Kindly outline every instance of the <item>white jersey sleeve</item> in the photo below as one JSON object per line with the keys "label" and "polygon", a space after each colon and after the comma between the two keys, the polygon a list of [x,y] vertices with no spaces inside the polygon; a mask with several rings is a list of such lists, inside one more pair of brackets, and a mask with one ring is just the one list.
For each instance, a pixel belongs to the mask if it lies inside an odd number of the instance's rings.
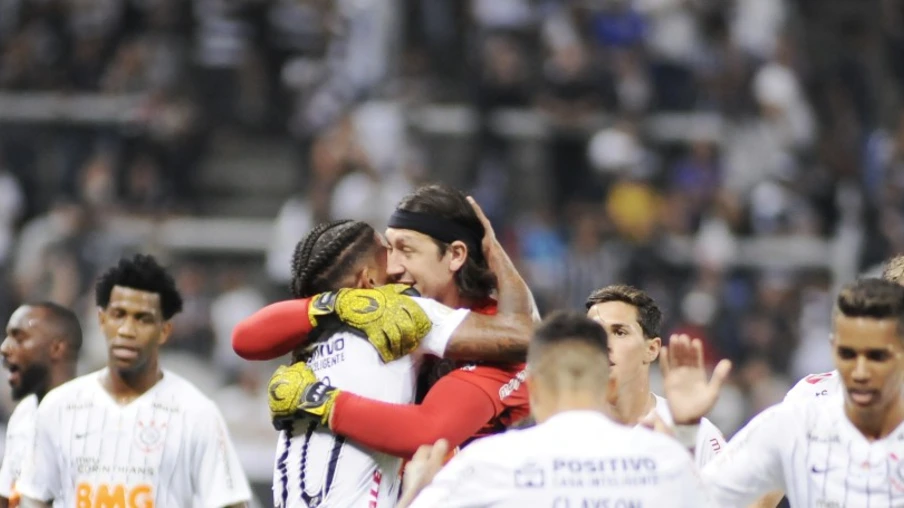
{"label": "white jersey sleeve", "polygon": [[793,426],[790,420],[794,418],[787,406],[780,404],[765,410],[738,432],[721,453],[715,456],[703,469],[702,476],[714,502],[719,506],[746,506],[769,492],[787,490],[784,479],[782,451],[788,449],[788,429]]}
{"label": "white jersey sleeve", "polygon": [[710,420],[703,418],[700,423],[694,454],[697,467],[701,469],[726,447],[725,439],[722,433]]}
{"label": "white jersey sleeve", "polygon": [[55,393],[51,392],[44,398],[44,403],[39,406],[36,415],[36,421],[35,432],[32,445],[26,455],[22,469],[21,475],[17,483],[17,489],[21,496],[48,503],[62,495],[61,465],[58,460],[60,456],[59,432],[55,432],[55,427],[61,421],[57,405],[48,403]]}
{"label": "white jersey sleeve", "polygon": [[453,309],[431,299],[416,297],[411,298],[422,308],[432,322],[431,332],[420,342],[419,351],[439,357],[442,357],[453,334],[470,312],[466,309]]}
{"label": "white jersey sleeve", "polygon": [[250,488],[232,443],[222,416],[218,408],[211,401],[205,411],[198,411],[198,420],[194,428],[195,435],[193,440],[194,446],[192,457],[193,489],[205,508],[218,508],[251,500]]}
{"label": "white jersey sleeve", "polygon": [[11,500],[17,491],[16,485],[26,455],[32,447],[34,440],[34,434],[35,414],[38,404],[36,396],[33,393],[19,402],[8,421],[5,446],[2,463],[0,467],[0,496]]}

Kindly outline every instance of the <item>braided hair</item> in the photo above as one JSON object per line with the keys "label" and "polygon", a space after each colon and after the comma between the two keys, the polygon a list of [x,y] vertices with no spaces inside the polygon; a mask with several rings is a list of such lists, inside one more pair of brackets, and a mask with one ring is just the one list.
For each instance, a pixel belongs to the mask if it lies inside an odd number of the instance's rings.
{"label": "braided hair", "polygon": [[338,289],[336,285],[375,244],[374,239],[375,231],[369,224],[360,221],[346,220],[339,220],[320,224],[311,231],[296,245],[292,262],[292,277],[290,289],[294,298],[306,298],[322,292]]}

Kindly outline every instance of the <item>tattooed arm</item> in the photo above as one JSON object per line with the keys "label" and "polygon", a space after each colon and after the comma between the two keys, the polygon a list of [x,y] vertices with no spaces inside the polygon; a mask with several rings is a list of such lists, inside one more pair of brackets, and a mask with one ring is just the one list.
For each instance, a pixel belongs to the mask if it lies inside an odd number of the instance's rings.
{"label": "tattooed arm", "polygon": [[491,224],[477,204],[470,198],[468,199],[482,223],[485,231],[482,248],[489,266],[496,276],[498,289],[498,302],[495,315],[489,315],[471,312],[454,333],[445,351],[444,357],[457,360],[472,360],[494,362],[517,362],[524,361],[528,344],[534,323],[540,320],[532,294],[527,285],[502,247],[497,240]]}

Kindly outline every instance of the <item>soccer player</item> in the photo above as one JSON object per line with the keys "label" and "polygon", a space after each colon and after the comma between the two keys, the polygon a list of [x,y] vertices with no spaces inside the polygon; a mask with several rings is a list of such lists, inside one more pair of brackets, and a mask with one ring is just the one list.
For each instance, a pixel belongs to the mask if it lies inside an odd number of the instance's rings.
{"label": "soccer player", "polygon": [[[608,414],[619,393],[617,376],[610,376],[609,351],[612,346],[605,329],[578,312],[556,312],[535,331],[528,354],[529,373],[527,378],[532,413],[539,424],[529,429],[511,431],[476,441],[453,458],[415,499],[411,507],[478,506],[547,506],[551,507],[624,506],[651,506],[701,508],[711,506],[690,455],[677,441],[644,428],[633,429],[623,426]],[[417,490],[410,490],[402,501],[404,507]]]}
{"label": "soccer player", "polygon": [[158,362],[159,350],[172,333],[171,318],[182,309],[182,300],[171,276],[150,256],[139,255],[123,260],[103,274],[95,284],[99,323],[108,345],[107,368],[69,381],[47,394],[37,410],[34,446],[26,459],[19,484],[23,508],[58,506],[93,508],[115,506],[132,507],[243,507],[252,496],[218,408],[194,386],[173,373],[161,368]]}
{"label": "soccer player", "polygon": [[[318,302],[335,300],[328,314],[335,313],[342,321],[318,323],[319,340],[297,353],[308,363],[298,362],[291,367],[279,369],[270,382],[271,407],[277,406],[280,434],[274,483],[277,506],[350,506],[390,503],[397,499],[400,459],[358,446],[320,426],[326,419],[338,391],[324,383],[317,383],[314,370],[334,385],[385,401],[405,403],[414,401],[417,374],[425,352],[443,356],[450,348],[452,338],[465,336],[478,339],[470,348],[476,351],[493,342],[485,336],[487,332],[514,333],[496,325],[504,316],[483,316],[463,309],[453,310],[434,301],[395,294],[403,285],[366,289],[385,278],[386,250],[381,238],[364,222],[339,221],[318,226],[297,245],[293,273],[292,291],[297,298],[310,298],[314,292],[333,289],[335,293],[318,294],[305,308],[295,310],[296,320],[307,320],[320,312]],[[374,328],[387,331],[398,327],[423,330],[417,348],[409,355],[406,348],[389,348],[400,353],[395,356],[382,354],[383,342],[391,333],[375,333]],[[526,302],[518,335],[528,338],[532,327],[530,299],[525,287],[521,299]],[[356,319],[362,323],[368,342],[357,338],[350,326]],[[318,419],[296,419],[300,406],[303,413],[314,414]],[[512,278],[504,273],[516,272],[513,267],[501,267],[502,279]],[[489,249],[488,257],[494,260],[499,249]],[[412,319],[428,326],[407,326]],[[340,289],[342,285],[353,285],[362,289]]]}
{"label": "soccer player", "polygon": [[730,441],[724,451],[707,464],[702,473],[709,490],[719,506],[740,506],[765,492],[782,490],[793,506],[904,506],[904,354],[904,287],[882,279],[864,279],[845,286],[837,297],[834,310],[832,343],[834,362],[841,380],[843,398],[805,398],[793,404],[781,403],[760,413]]}
{"label": "soccer player", "polygon": [[[403,405],[374,400],[345,391],[338,394],[326,417],[331,430],[372,449],[400,457],[410,457],[421,446],[445,437],[454,448],[473,438],[499,432],[528,415],[529,409],[523,381],[526,375],[523,363],[504,364],[468,364],[456,366],[443,363],[433,370],[433,377],[438,379],[418,405]],[[490,295],[497,282],[480,247],[483,242],[496,240],[488,220],[474,202],[455,189],[438,185],[421,187],[401,201],[391,219],[386,235],[390,245],[387,272],[395,281],[413,286],[424,297],[433,298],[451,307],[466,307],[477,313],[494,314],[498,310]],[[267,334],[268,326],[257,314],[246,321],[247,335],[233,338],[233,344],[239,354],[253,352],[255,359],[276,358],[304,341],[296,313],[279,316],[283,333]],[[294,327],[296,334],[286,333],[284,327]],[[515,272],[519,285],[524,283]]]}
{"label": "soccer player", "polygon": [[3,359],[3,365],[8,371],[12,397],[18,403],[8,422],[5,448],[0,475],[0,507],[18,507],[19,497],[16,485],[26,453],[33,440],[37,407],[47,392],[75,377],[78,355],[82,342],[82,331],[77,317],[72,311],[52,302],[39,302],[19,306],[10,317],[6,327],[6,337],[0,345],[0,355]]}
{"label": "soccer player", "polygon": [[[812,398],[840,398],[843,391],[843,387],[839,373],[834,371],[812,374],[801,379],[785,396],[785,401],[795,401]],[[883,267],[882,278],[886,280],[904,286],[904,255],[898,255],[886,261]]]}
{"label": "soccer player", "polygon": [[[653,299],[641,290],[627,285],[611,285],[595,291],[586,300],[587,317],[602,326],[608,334],[611,353],[609,359],[612,376],[616,379],[619,392],[613,415],[624,424],[637,425],[648,415],[654,412],[668,425],[675,425],[666,399],[651,392],[649,378],[650,367],[658,358],[661,346],[660,332],[662,313]],[[699,468],[711,460],[725,445],[724,437],[717,427],[704,417],[701,421],[694,452]]]}

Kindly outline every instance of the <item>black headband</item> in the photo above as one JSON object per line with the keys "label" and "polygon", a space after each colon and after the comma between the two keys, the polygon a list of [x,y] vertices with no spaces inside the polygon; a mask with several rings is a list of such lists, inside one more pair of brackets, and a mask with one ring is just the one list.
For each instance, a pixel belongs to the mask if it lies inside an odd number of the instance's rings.
{"label": "black headband", "polygon": [[399,209],[395,209],[388,222],[388,228],[412,230],[424,234],[442,242],[449,244],[455,241],[461,241],[468,246],[469,254],[478,260],[483,258],[481,247],[482,239],[482,234],[475,231],[457,222],[433,215]]}

